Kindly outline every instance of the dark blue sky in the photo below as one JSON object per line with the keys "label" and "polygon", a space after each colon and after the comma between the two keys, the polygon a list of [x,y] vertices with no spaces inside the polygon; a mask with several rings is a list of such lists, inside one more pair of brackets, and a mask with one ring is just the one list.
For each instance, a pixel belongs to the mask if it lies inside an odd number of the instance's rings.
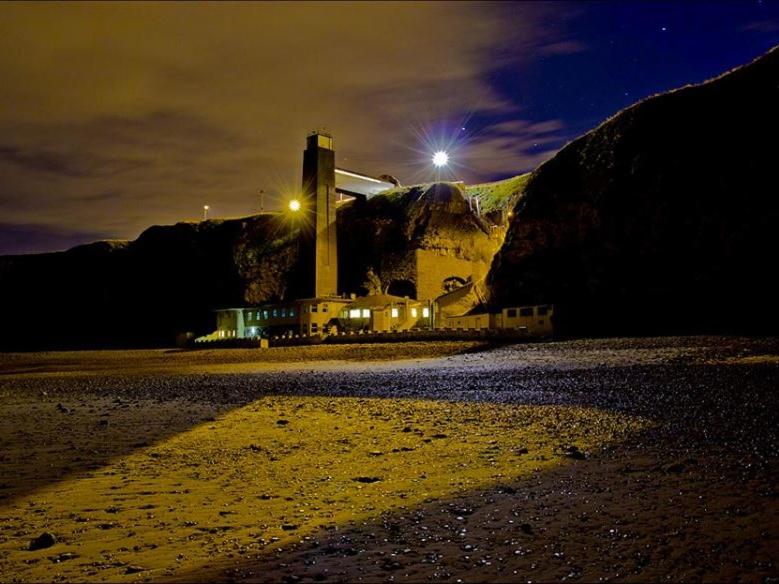
{"label": "dark blue sky", "polygon": [[649,95],[701,81],[748,62],[779,43],[779,2],[619,2],[606,2],[194,3],[0,3],[0,254],[55,250],[101,238],[133,238],[150,225],[198,219],[207,203],[213,218],[241,216],[259,211],[259,190],[265,191],[265,208],[279,208],[300,191],[301,153],[307,131],[324,126],[333,131],[338,165],[374,174],[393,173],[405,184],[434,180],[431,153],[442,146],[450,150],[451,162],[446,178],[472,183],[503,178],[536,168],[566,143],[625,107]]}
{"label": "dark blue sky", "polygon": [[[533,121],[560,119],[565,128],[558,143],[562,144],[596,126],[611,115],[643,98],[691,83],[701,82],[754,59],[779,43],[779,2],[755,0],[736,2],[583,2],[567,5],[560,3],[559,8],[570,15],[564,26],[559,27],[560,37],[572,43],[571,52],[537,56],[520,69],[511,63],[488,77],[497,92],[521,106],[523,116]],[[521,18],[522,3],[505,8],[513,18]],[[475,121],[480,124],[493,124],[495,117],[484,117]]]}

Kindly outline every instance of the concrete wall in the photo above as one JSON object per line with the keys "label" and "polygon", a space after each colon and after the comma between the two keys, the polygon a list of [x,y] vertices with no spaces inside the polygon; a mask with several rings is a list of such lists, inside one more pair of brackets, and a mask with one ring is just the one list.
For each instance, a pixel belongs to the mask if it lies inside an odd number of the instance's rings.
{"label": "concrete wall", "polygon": [[415,253],[415,268],[418,300],[431,300],[444,293],[443,286],[444,279],[454,276],[467,280],[469,277],[475,281],[480,280],[485,276],[489,268],[489,264],[481,261],[469,261],[449,255],[440,254],[431,250],[417,249]]}

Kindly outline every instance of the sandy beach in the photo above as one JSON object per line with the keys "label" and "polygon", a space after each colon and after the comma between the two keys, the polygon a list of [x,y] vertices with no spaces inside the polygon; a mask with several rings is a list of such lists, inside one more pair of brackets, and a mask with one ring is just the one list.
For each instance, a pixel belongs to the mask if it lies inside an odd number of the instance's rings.
{"label": "sandy beach", "polygon": [[[459,342],[193,351],[120,351],[0,354],[0,581],[367,581],[767,581],[777,578],[777,381],[779,377],[779,346],[774,338],[670,337],[666,338],[589,340],[500,346]],[[53,535],[51,545],[31,550],[31,542],[43,534]]]}

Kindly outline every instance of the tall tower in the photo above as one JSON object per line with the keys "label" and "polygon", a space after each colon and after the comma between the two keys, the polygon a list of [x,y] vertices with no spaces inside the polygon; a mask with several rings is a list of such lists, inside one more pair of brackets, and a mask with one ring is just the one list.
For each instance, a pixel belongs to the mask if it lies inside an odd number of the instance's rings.
{"label": "tall tower", "polygon": [[302,228],[302,250],[306,272],[307,291],[313,297],[337,295],[337,242],[336,219],[335,162],[332,136],[322,131],[317,131],[309,134],[303,160],[303,208],[306,219]]}

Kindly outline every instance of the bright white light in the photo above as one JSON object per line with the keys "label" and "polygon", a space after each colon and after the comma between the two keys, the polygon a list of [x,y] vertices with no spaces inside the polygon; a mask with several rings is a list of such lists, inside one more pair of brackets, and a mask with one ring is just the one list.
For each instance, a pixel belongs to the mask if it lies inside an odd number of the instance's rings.
{"label": "bright white light", "polygon": [[301,206],[300,200],[294,199],[289,202],[289,209],[294,212],[300,210]]}
{"label": "bright white light", "polygon": [[438,151],[434,153],[432,160],[433,164],[437,167],[442,167],[448,164],[449,158],[448,154],[444,151]]}

